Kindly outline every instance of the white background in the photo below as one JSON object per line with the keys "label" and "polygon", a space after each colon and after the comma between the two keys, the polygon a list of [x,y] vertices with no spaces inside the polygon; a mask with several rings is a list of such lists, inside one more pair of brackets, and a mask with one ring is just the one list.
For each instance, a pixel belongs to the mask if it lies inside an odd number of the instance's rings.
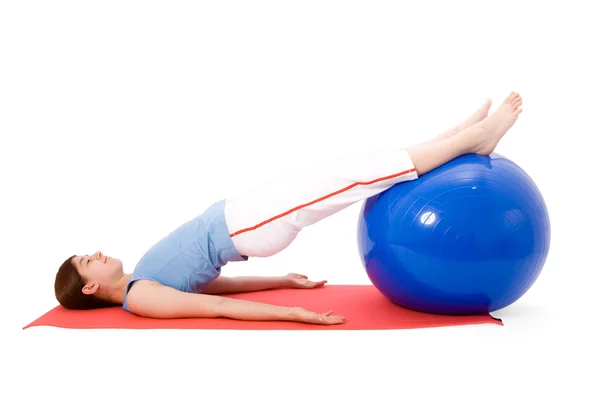
{"label": "white background", "polygon": [[[589,2],[536,2],[260,1],[4,1],[0,7],[0,113],[2,308],[2,391],[12,398],[57,395],[64,399],[177,398],[343,398],[353,394],[365,398],[523,398],[553,394],[581,399],[597,397],[598,331],[595,327],[598,286],[598,237],[596,140],[598,135],[598,40],[600,29]],[[422,141],[460,122],[490,96],[497,106],[512,89],[522,93],[524,113],[496,150],[525,168],[545,195],[552,222],[552,249],[542,274],[530,291],[515,304],[494,314],[506,324],[395,331],[267,332],[74,330],[41,327],[20,329],[56,305],[53,290],[55,271],[67,256],[100,250],[123,261],[127,273],[155,241],[215,201],[301,165],[358,150],[398,147]],[[225,266],[225,275],[275,275],[298,271],[334,284],[369,283],[355,249],[358,204],[304,231],[289,249],[272,258]]]}

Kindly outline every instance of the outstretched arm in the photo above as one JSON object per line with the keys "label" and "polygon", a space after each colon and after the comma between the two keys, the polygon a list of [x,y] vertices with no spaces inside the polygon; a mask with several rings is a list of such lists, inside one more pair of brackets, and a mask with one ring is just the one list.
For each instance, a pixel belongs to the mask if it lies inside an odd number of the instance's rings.
{"label": "outstretched arm", "polygon": [[286,283],[284,277],[279,276],[271,277],[248,276],[232,277],[228,277],[221,275],[207,285],[201,292],[205,294],[219,294],[236,293],[277,289],[285,287]]}
{"label": "outstretched arm", "polygon": [[204,294],[186,293],[148,280],[139,280],[133,285],[128,294],[127,301],[129,309],[135,314],[146,317],[155,318],[222,318],[220,317],[242,320],[267,321],[294,321],[307,323],[328,325],[341,323],[345,320],[343,316],[332,315],[331,311],[324,313],[314,313],[299,307],[284,307],[256,302]]}
{"label": "outstretched arm", "polygon": [[255,276],[225,277],[221,275],[206,286],[202,292],[205,294],[219,294],[236,293],[257,291],[286,288],[317,288],[322,286],[328,281],[311,281],[305,275],[293,273],[290,273],[284,276],[265,277]]}

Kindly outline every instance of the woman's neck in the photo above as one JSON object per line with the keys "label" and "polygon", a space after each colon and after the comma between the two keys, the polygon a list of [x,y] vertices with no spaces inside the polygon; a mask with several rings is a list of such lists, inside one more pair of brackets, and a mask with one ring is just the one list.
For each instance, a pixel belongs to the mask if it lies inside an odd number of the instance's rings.
{"label": "woman's neck", "polygon": [[126,289],[132,274],[124,274],[116,283],[114,287],[108,292],[109,301],[114,303],[123,304],[126,292]]}

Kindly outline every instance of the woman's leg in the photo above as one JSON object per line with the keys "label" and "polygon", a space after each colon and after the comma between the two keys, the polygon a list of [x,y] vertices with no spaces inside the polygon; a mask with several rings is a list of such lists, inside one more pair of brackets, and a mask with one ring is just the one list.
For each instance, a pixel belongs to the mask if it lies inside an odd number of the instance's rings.
{"label": "woman's leg", "polygon": [[363,153],[342,157],[291,173],[260,185],[237,197],[225,200],[225,218],[233,243],[240,254],[249,257],[266,257],[274,255],[289,246],[302,229],[338,212],[357,202],[382,192],[395,184],[417,178],[416,169],[406,149],[391,150]]}
{"label": "woman's leg", "polygon": [[490,154],[504,134],[514,123],[520,111],[521,99],[517,93],[511,93],[500,108],[486,119],[478,122],[451,136],[400,149],[359,154],[337,159],[274,180],[236,198],[226,200],[225,215],[231,238],[240,254],[250,257],[267,257],[275,254],[289,246],[301,230],[355,203],[380,193],[401,182],[413,180],[459,156],[469,153]]}
{"label": "woman's leg", "polygon": [[427,141],[430,142],[436,142],[454,135],[479,122],[485,119],[488,115],[488,113],[492,103],[492,101],[488,99],[484,104],[471,115],[459,124],[452,128]]}
{"label": "woman's leg", "polygon": [[489,117],[472,125],[460,132],[448,137],[409,147],[407,150],[414,164],[418,174],[422,175],[450,161],[459,156],[470,153],[485,155],[491,154],[500,140],[515,122],[521,111],[522,99],[518,93],[512,92],[505,100],[503,104]]}

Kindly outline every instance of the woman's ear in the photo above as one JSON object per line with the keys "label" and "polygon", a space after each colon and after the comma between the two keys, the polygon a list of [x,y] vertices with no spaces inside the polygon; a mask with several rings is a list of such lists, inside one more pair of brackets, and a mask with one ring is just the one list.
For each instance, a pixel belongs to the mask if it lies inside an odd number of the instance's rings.
{"label": "woman's ear", "polygon": [[99,287],[100,286],[96,283],[88,283],[90,284],[86,284],[82,289],[82,292],[87,295],[90,295],[95,294]]}

